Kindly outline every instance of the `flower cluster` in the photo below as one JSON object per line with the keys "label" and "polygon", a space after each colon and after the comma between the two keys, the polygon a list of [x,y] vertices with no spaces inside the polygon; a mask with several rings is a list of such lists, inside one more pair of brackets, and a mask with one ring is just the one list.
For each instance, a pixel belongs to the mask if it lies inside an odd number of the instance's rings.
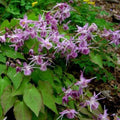
{"label": "flower cluster", "polygon": [[109,30],[104,29],[103,34],[102,32],[101,37],[103,37],[109,41],[111,45],[113,42],[115,45],[119,45],[120,43],[120,30],[115,31]]}
{"label": "flower cluster", "polygon": [[[65,35],[59,33],[58,25],[62,24],[65,19],[69,17],[70,17],[70,11],[73,9],[66,3],[58,3],[57,5],[53,7],[51,11],[43,14],[43,16],[39,15],[39,20],[37,21],[29,20],[25,14],[23,19],[19,19],[21,28],[17,28],[12,31],[8,29],[6,29],[6,33],[4,35],[0,36],[0,41],[1,43],[8,42],[11,44],[10,47],[14,47],[16,52],[17,51],[22,50],[23,47],[26,41],[30,40],[30,38],[34,40],[35,38],[37,45],[38,43],[38,50],[36,53],[34,50],[31,45],[31,47],[28,54],[29,58],[28,59],[29,63],[24,63],[22,67],[17,66],[16,68],[17,72],[23,71],[25,75],[30,75],[35,67],[43,71],[47,70],[47,66],[51,65],[50,61],[54,58],[56,54],[61,54],[62,57],[65,57],[67,62],[72,58],[76,58],[77,57],[79,53],[85,54],[86,55],[90,53],[90,49],[91,41],[94,37],[92,33],[97,31],[97,26],[94,22],[91,26],[88,26],[88,23],[81,27],[77,25],[77,29],[75,34],[69,38],[68,37],[67,39]],[[63,27],[66,31],[68,28],[68,24],[71,22],[69,21],[65,24],[63,24]],[[44,52],[46,49],[47,53]]]}
{"label": "flower cluster", "polygon": [[[90,108],[91,113],[94,110],[98,109],[99,104],[98,100],[103,99],[103,98],[98,99],[98,95],[102,94],[100,93],[99,93],[96,95],[95,91],[93,96],[89,98],[89,97],[87,98],[85,93],[84,94],[85,90],[84,88],[86,88],[87,87],[89,82],[92,82],[90,81],[96,78],[96,77],[90,79],[86,79],[83,75],[83,73],[81,70],[80,80],[76,82],[73,86],[68,88],[68,89],[63,88],[64,95],[62,99],[63,104],[67,105],[69,101],[69,100],[73,100],[77,102],[80,105],[78,106],[84,107],[89,106]],[[78,116],[79,114],[79,110],[72,109],[68,109],[67,107],[67,109],[61,112],[60,113],[60,117],[59,115],[58,119],[60,118],[62,119],[65,114],[67,118],[72,119]],[[104,113],[105,114],[99,114],[96,116],[92,116],[98,120],[109,120],[108,117],[107,111],[105,108]],[[71,88],[75,86],[79,86],[78,90],[75,90]],[[83,90],[83,88],[84,89],[84,93]],[[82,99],[81,97],[82,95]],[[86,97],[87,99],[86,101]],[[84,99],[85,98],[85,101]]]}

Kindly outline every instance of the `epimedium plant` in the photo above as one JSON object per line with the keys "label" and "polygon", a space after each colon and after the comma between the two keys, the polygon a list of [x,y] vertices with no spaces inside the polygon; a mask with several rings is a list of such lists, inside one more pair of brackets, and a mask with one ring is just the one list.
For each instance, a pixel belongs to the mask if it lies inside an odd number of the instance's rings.
{"label": "epimedium plant", "polygon": [[[99,31],[97,26],[94,22],[90,25],[86,24],[82,27],[78,25],[76,26],[76,30],[71,36],[66,32],[69,28],[70,21],[67,21],[67,23],[63,23],[66,19],[70,17],[70,10],[75,10],[66,3],[59,3],[50,10],[50,11],[39,16],[39,20],[33,19],[35,20],[27,19],[30,18],[25,15],[23,19],[16,20],[16,19],[11,20],[11,22],[5,21],[2,25],[1,30],[0,40],[1,44],[0,51],[1,51],[0,56],[0,72],[1,76],[0,81],[1,88],[0,95],[1,98],[0,113],[1,120],[12,107],[16,120],[32,120],[47,119],[51,120],[59,118],[58,111],[60,108],[60,112],[64,107],[68,108],[61,113],[60,118],[67,114],[67,119],[73,119],[79,115],[78,119],[79,118],[86,119],[92,119],[93,115],[97,119],[102,120],[104,116],[108,119],[107,116],[106,109],[103,116],[99,111],[97,116],[91,111],[98,108],[97,95],[92,96],[90,92],[83,89],[87,87],[87,84],[93,79],[88,79],[88,80],[83,77],[83,72],[81,72],[80,81],[77,81],[73,75],[67,72],[68,66],[72,61],[76,64],[79,64],[81,70],[86,67],[85,71],[88,70],[86,66],[80,64],[81,63],[80,59],[86,57],[90,58],[88,62],[95,67],[93,70],[98,72],[100,68],[108,73],[104,61],[108,61],[115,65],[116,65],[115,59],[112,54],[108,54],[109,51],[105,50],[105,48],[112,48],[112,44],[119,45],[119,37],[120,31],[116,31],[114,32],[110,30]],[[62,86],[66,86],[63,90],[65,95],[62,99],[61,90]],[[7,22],[10,27],[3,29]],[[62,104],[64,103],[72,102],[68,106],[65,104],[65,106]],[[88,71],[89,76],[96,76],[95,74],[90,75]],[[86,106],[90,106],[90,109],[86,107]],[[12,29],[11,25],[15,26]],[[75,102],[77,99],[77,105]],[[20,23],[20,25],[17,24]]]}

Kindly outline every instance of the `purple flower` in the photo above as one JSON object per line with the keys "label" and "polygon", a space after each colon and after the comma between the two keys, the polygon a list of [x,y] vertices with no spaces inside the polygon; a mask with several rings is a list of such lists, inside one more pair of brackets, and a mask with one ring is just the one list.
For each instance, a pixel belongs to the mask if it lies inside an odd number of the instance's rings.
{"label": "purple flower", "polygon": [[94,96],[89,99],[91,100],[86,100],[86,105],[89,105],[90,107],[90,111],[95,110],[98,108],[99,104],[99,103],[96,101],[100,99],[97,99],[99,94],[101,93],[99,93],[96,95],[94,91]]}
{"label": "purple flower", "polygon": [[0,36],[0,42],[3,42],[1,43],[6,42],[5,35],[1,35],[3,36]]}
{"label": "purple flower", "polygon": [[17,66],[16,68],[16,72],[21,72],[21,68]]}
{"label": "purple flower", "polygon": [[34,62],[38,65],[41,65],[43,63],[43,59],[44,57],[43,56],[45,55],[35,55],[37,56],[32,55],[32,58],[29,59],[32,60],[31,63]]}
{"label": "purple flower", "polygon": [[77,25],[77,30],[78,28],[77,32],[80,33],[87,33],[88,25],[88,23],[87,23],[82,27],[81,27]]}
{"label": "purple flower", "polygon": [[74,1],[73,0],[69,0],[69,3],[74,3]]}
{"label": "purple flower", "polygon": [[83,41],[80,41],[78,49],[79,49],[79,53],[80,51],[81,53],[86,55],[89,54],[90,50],[89,50],[87,41],[85,40],[81,40]]}
{"label": "purple flower", "polygon": [[27,17],[28,16],[24,15],[24,19],[20,19],[20,23],[21,27],[25,28],[26,27],[29,25],[27,24],[32,22],[32,21],[27,19]]}
{"label": "purple flower", "polygon": [[49,64],[47,60],[46,62],[42,63],[40,69],[42,71],[46,71],[47,69],[47,65],[50,65],[50,62]]}
{"label": "purple flower", "polygon": [[68,97],[69,96],[64,96],[62,99],[62,104],[67,104],[69,102]]}
{"label": "purple flower", "polygon": [[80,95],[79,91],[75,90],[72,90],[71,95],[71,97],[75,99],[79,99]]}
{"label": "purple flower", "polygon": [[71,95],[72,89],[70,88],[66,90],[67,89],[63,88],[63,93],[64,91],[65,95],[62,99],[62,103],[64,104],[65,102],[67,104],[69,100],[68,101],[68,97],[72,96]]}
{"label": "purple flower", "polygon": [[94,77],[90,79],[88,79],[84,78],[83,73],[81,70],[80,81],[76,82],[75,85],[77,85],[81,87],[82,88],[86,88],[87,87],[89,82],[92,82],[90,81],[96,78],[97,77]]}
{"label": "purple flower", "polygon": [[79,113],[77,112],[73,109],[67,109],[65,110],[61,112],[60,111],[60,115],[57,120],[61,118],[61,120],[62,120],[62,119],[65,114],[67,118],[71,119],[75,118],[75,116]]}
{"label": "purple flower", "polygon": [[33,55],[34,54],[34,50],[32,49],[29,50],[29,55]]}
{"label": "purple flower", "polygon": [[90,32],[94,32],[97,31],[98,28],[96,24],[94,23],[92,23],[91,26],[90,25],[88,29]]}
{"label": "purple flower", "polygon": [[33,70],[32,66],[28,64],[25,62],[23,64],[24,68],[23,66],[21,70],[24,71],[24,75],[28,76],[29,74],[30,76]]}
{"label": "purple flower", "polygon": [[63,24],[63,28],[64,30],[68,30],[69,29],[68,24],[71,22],[69,21],[65,24]]}
{"label": "purple flower", "polygon": [[108,117],[107,110],[104,110],[104,114],[100,114],[97,119],[98,120],[109,120]]}

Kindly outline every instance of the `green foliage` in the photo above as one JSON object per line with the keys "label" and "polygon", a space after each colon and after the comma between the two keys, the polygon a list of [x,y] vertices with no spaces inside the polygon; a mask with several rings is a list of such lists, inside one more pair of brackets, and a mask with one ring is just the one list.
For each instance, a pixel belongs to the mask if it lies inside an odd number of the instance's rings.
{"label": "green foliage", "polygon": [[98,7],[92,5],[86,4],[81,0],[82,1],[78,4],[76,1],[72,6],[74,9],[75,10],[71,12],[71,15],[70,20],[72,24],[70,27],[70,32],[74,32],[72,31],[75,30],[76,26],[75,28],[75,25],[83,26],[87,23],[92,24],[92,23],[96,23],[100,30],[101,29],[105,29],[103,28],[110,29],[114,29],[111,27],[115,24],[106,21],[106,20],[98,18],[96,17],[99,15],[104,15],[108,16],[109,14],[105,11],[101,11],[101,9],[102,8]]}
{"label": "green foliage", "polygon": [[24,91],[23,99],[26,105],[34,112],[36,116],[38,116],[42,106],[42,98],[40,92],[37,90],[39,89],[37,89],[33,86],[29,88]]}
{"label": "green foliage", "polygon": [[103,68],[103,66],[102,57],[98,54],[95,55],[92,51],[90,54],[90,58],[92,62],[99,65],[99,67]]}
{"label": "green foliage", "polygon": [[41,91],[43,99],[44,105],[45,105],[50,109],[56,113],[58,114],[57,109],[55,103],[55,97],[53,96],[53,92],[51,84],[48,83],[50,82],[44,81],[39,81],[39,90]]}
{"label": "green foliage", "polygon": [[7,57],[3,56],[3,54],[0,54],[0,62],[5,63],[6,63],[6,58]]}
{"label": "green foliage", "polygon": [[32,0],[27,1],[29,0],[11,0],[7,1],[1,0],[0,5],[1,6],[2,6],[0,13],[1,14],[0,18],[1,17],[0,23],[1,22],[6,19],[8,19],[11,20],[9,19],[16,17],[14,18],[18,18],[23,17],[23,16],[27,10],[33,9],[32,8]]}
{"label": "green foliage", "polygon": [[16,70],[13,68],[9,67],[7,74],[8,76],[11,80],[13,84],[13,87],[16,89],[19,87],[22,81],[23,77],[21,73],[16,73]]}
{"label": "green foliage", "polygon": [[12,96],[12,88],[10,86],[6,88],[3,93],[1,97],[1,103],[3,110],[4,115],[8,112],[10,108],[12,108],[15,101],[15,97]]}
{"label": "green foliage", "polygon": [[0,74],[4,73],[6,69],[6,65],[2,64],[0,64]]}
{"label": "green foliage", "polygon": [[14,106],[14,112],[16,120],[27,120],[25,119],[30,120],[31,120],[32,117],[31,112],[24,103],[25,102],[17,101]]}
{"label": "green foliage", "polygon": [[[109,80],[113,80],[114,76],[110,72],[110,68],[114,69],[116,65],[116,56],[109,52],[109,50],[104,50],[104,46],[107,44],[106,40],[100,41],[101,40],[98,35],[93,42],[97,43],[96,44],[91,51],[90,55],[83,55],[79,54],[78,58],[69,61],[68,65],[73,67],[69,68],[66,64],[66,60],[59,57],[59,55],[55,55],[57,59],[53,61],[57,64],[47,69],[47,71],[42,71],[39,69],[35,69],[30,76],[25,77],[22,73],[16,73],[15,68],[5,66],[6,62],[12,59],[14,63],[16,59],[20,59],[22,62],[28,62],[26,58],[29,57],[25,55],[29,52],[29,49],[33,48],[34,52],[38,54],[38,48],[39,42],[35,39],[30,39],[25,42],[24,48],[14,52],[14,49],[9,47],[8,41],[4,44],[0,44],[0,103],[1,101],[0,108],[0,119],[13,107],[16,120],[32,120],[55,120],[58,116],[58,110],[63,110],[62,99],[62,87],[66,88],[73,85],[77,80],[79,74],[77,70],[83,70],[85,67],[85,74],[88,76],[96,76],[97,80],[101,80],[105,82]],[[11,30],[16,27],[20,28],[19,24],[19,20],[13,18],[22,18],[25,13],[28,15],[28,19],[34,20],[38,20],[38,14],[43,12],[42,10],[46,11],[50,9],[57,2],[61,2],[61,0],[48,0],[44,1],[42,0],[38,0],[37,6],[32,7],[33,0],[14,0],[8,1],[0,0],[0,13],[2,18],[1,20],[2,24],[0,24],[0,30],[3,34],[6,27]],[[71,22],[70,29],[68,32],[62,30],[60,25],[60,32],[65,34],[76,30],[75,25],[83,26],[87,23],[91,24],[93,22],[97,24],[100,29],[107,28],[107,29],[112,28],[113,23],[109,23],[102,19],[95,18],[98,14],[103,15],[109,15],[104,11],[99,12],[101,9],[90,5],[81,3],[79,4],[74,3],[73,6],[74,11],[71,12],[71,16],[70,18]],[[79,108],[81,116],[80,119],[83,120],[85,119],[90,120],[93,114],[99,114],[97,113],[91,113],[88,108]],[[77,107],[75,102],[70,101],[68,108],[75,108]],[[92,96],[91,95],[90,91],[85,91],[88,97]],[[98,45],[99,47],[98,49],[94,48]],[[77,68],[75,71],[73,64]],[[66,38],[70,38],[68,34]],[[48,53],[44,50],[45,54]],[[5,10],[5,13],[1,12]],[[78,89],[76,86],[74,89]],[[67,120],[67,118],[62,119]],[[23,51],[24,55],[22,53]]]}

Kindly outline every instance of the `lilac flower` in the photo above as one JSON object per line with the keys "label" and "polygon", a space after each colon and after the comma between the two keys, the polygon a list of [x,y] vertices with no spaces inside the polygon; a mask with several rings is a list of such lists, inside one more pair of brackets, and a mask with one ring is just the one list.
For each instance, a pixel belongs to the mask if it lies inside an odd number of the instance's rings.
{"label": "lilac flower", "polygon": [[69,3],[74,3],[74,1],[73,0],[69,0]]}
{"label": "lilac flower", "polygon": [[40,69],[42,71],[46,71],[47,69],[47,65],[50,65],[50,62],[49,64],[47,60],[46,62],[42,63]]}
{"label": "lilac flower", "polygon": [[10,66],[14,68],[16,67],[16,64],[15,63],[11,63]]}
{"label": "lilac flower", "polygon": [[104,110],[104,114],[100,114],[97,119],[98,120],[109,120],[108,117],[107,110]]}
{"label": "lilac flower", "polygon": [[22,64],[20,60],[18,58],[16,61],[17,64],[21,65]]}
{"label": "lilac flower", "polygon": [[76,82],[75,85],[78,86],[79,86],[79,94],[82,95],[83,93],[83,88],[86,88],[87,87],[89,82],[92,82],[90,81],[96,78],[96,77],[89,79],[84,78],[83,73],[81,70],[80,81]]}
{"label": "lilac flower", "polygon": [[47,38],[42,42],[43,46],[47,48],[49,50],[51,47],[52,49],[52,45],[53,46],[51,42],[49,42],[50,37]]}
{"label": "lilac flower", "polygon": [[88,23],[87,23],[82,27],[81,27],[77,25],[77,30],[78,28],[77,33],[87,33]]}
{"label": "lilac flower", "polygon": [[81,87],[82,88],[86,88],[87,87],[89,82],[92,82],[90,81],[96,78],[97,77],[94,77],[90,79],[88,79],[84,78],[83,73],[81,70],[80,81],[76,82],[75,85],[77,85]]}
{"label": "lilac flower", "polygon": [[21,72],[21,68],[17,66],[16,68],[16,72]]}
{"label": "lilac flower", "polygon": [[100,93],[96,95],[94,91],[94,96],[89,99],[91,100],[86,100],[86,105],[89,105],[90,107],[90,111],[95,110],[98,108],[99,104],[99,103],[96,101],[100,99],[97,99],[99,94],[100,94]]}
{"label": "lilac flower", "polygon": [[44,57],[43,56],[45,55],[35,55],[37,56],[32,55],[32,58],[29,59],[32,60],[31,63],[34,62],[38,65],[41,65],[43,63],[43,59]]}
{"label": "lilac flower", "polygon": [[37,37],[37,33],[34,27],[30,27],[29,29],[26,29],[26,33],[27,31],[29,36],[30,35],[32,39],[36,37]]}
{"label": "lilac flower", "polygon": [[65,114],[67,118],[71,119],[75,118],[75,116],[79,113],[77,112],[73,109],[67,109],[65,110],[61,112],[60,111],[60,115],[57,120],[61,118],[61,120],[62,120],[62,119]]}
{"label": "lilac flower", "polygon": [[72,8],[66,3],[59,3],[55,6],[54,6],[52,10],[56,8],[57,7],[59,7],[59,11],[57,11],[55,15],[54,16],[54,17],[59,19],[60,23],[66,19],[66,18],[70,17],[70,12]]}
{"label": "lilac flower", "polygon": [[79,99],[80,95],[79,91],[75,90],[72,90],[71,95],[72,98],[75,99]]}
{"label": "lilac flower", "polygon": [[6,63],[7,68],[10,64],[10,62],[8,60]]}
{"label": "lilac flower", "polygon": [[27,19],[27,17],[28,16],[24,15],[24,19],[20,19],[20,23],[21,27],[25,28],[26,27],[29,25],[27,24],[32,22],[32,21]]}
{"label": "lilac flower", "polygon": [[94,23],[91,24],[93,25],[89,26],[88,30],[91,32],[93,32],[97,31],[98,28],[97,25]]}
{"label": "lilac flower", "polygon": [[68,30],[69,29],[68,24],[71,22],[69,21],[65,24],[63,24],[63,28],[64,30]]}
{"label": "lilac flower", "polygon": [[62,99],[62,103],[65,104],[63,103],[68,103],[69,99],[68,101],[68,97],[72,96],[71,95],[72,89],[70,88],[66,90],[65,88],[63,89],[62,89],[65,94],[65,95]]}
{"label": "lilac flower", "polygon": [[29,50],[29,55],[33,55],[34,54],[34,50],[32,49]]}
{"label": "lilac flower", "polygon": [[59,40],[63,38],[64,40],[64,35],[60,35],[59,32],[54,32],[51,37],[51,39],[54,43],[59,44]]}
{"label": "lilac flower", "polygon": [[22,69],[20,70],[24,71],[24,75],[28,76],[29,75],[32,73],[33,69],[33,67],[25,62],[24,61]]}
{"label": "lilac flower", "polygon": [[3,36],[0,36],[0,42],[3,42],[1,43],[6,42],[5,35],[1,35]]}
{"label": "lilac flower", "polygon": [[62,99],[62,104],[67,104],[69,102],[68,97],[69,96],[64,96]]}

